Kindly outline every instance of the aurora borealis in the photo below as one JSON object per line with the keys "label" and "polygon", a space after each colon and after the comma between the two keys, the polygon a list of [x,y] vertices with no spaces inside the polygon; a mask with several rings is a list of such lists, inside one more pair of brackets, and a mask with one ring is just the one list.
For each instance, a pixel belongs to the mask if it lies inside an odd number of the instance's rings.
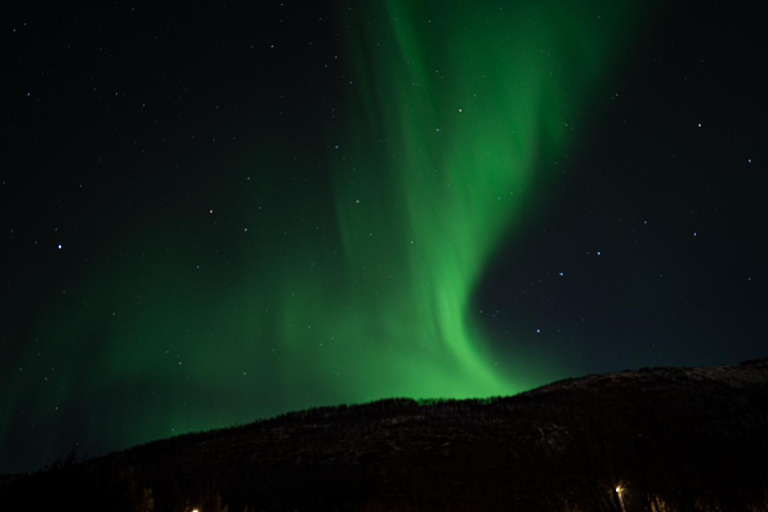
{"label": "aurora borealis", "polygon": [[[6,154],[2,168],[3,288],[1,338],[0,472],[37,468],[73,448],[92,455],[175,434],[240,424],[296,409],[393,397],[477,397],[513,394],[564,377],[631,367],[683,364],[727,364],[764,354],[763,256],[754,237],[763,214],[756,176],[765,157],[765,130],[748,99],[762,82],[714,41],[699,52],[668,42],[716,23],[715,8],[703,7],[687,29],[678,24],[688,14],[637,2],[412,2],[322,2],[311,7],[275,2],[256,7],[199,4],[142,12],[138,6],[114,5],[73,12],[13,9],[4,55],[12,65],[13,97],[6,98]],[[746,92],[721,100],[737,73]],[[732,37],[731,48],[750,47],[751,39]]]}
{"label": "aurora borealis", "polygon": [[[330,333],[351,321],[356,326],[342,335],[345,340],[361,340],[376,332],[374,339],[395,345],[394,351],[374,347],[366,359],[378,362],[373,394],[390,393],[393,387],[418,396],[472,396],[507,393],[527,385],[498,371],[483,351],[482,337],[474,325],[469,301],[483,268],[527,194],[538,151],[557,152],[563,142],[562,125],[573,100],[560,89],[563,80],[573,80],[570,93],[578,98],[580,85],[597,70],[595,47],[604,47],[608,29],[597,28],[560,4],[536,9],[521,5],[490,20],[487,13],[459,4],[440,11],[433,22],[429,10],[411,4],[392,2],[385,11],[366,12],[349,22],[363,28],[361,36],[349,42],[353,73],[361,89],[360,99],[348,105],[350,133],[342,133],[338,154],[331,159],[342,252],[352,288],[331,311],[345,311],[343,304],[363,304],[326,327]],[[571,55],[562,41],[572,39],[584,44]],[[366,382],[370,368],[351,382]]]}

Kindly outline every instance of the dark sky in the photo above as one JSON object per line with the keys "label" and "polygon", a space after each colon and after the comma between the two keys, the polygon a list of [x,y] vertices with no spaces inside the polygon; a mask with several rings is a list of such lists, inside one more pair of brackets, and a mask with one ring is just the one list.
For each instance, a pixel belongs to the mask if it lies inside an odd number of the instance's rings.
{"label": "dark sky", "polygon": [[148,8],[112,1],[73,9],[13,1],[0,21],[3,95],[3,154],[0,160],[0,472],[35,469],[74,448],[88,456],[180,433],[229,426],[295,409],[397,396],[464,397],[512,394],[565,377],[640,367],[732,364],[766,355],[765,208],[768,130],[764,56],[768,51],[760,3],[674,2],[589,2],[339,2],[169,3]]}

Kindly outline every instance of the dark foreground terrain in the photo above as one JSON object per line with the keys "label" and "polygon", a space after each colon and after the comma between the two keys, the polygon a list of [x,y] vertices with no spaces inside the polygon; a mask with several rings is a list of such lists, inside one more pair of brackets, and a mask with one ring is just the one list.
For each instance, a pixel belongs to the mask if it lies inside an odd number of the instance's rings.
{"label": "dark foreground terrain", "polygon": [[312,409],[241,427],[176,437],[84,462],[64,459],[45,471],[28,476],[0,477],[0,502],[24,510],[78,510],[177,511],[197,509],[203,512],[254,510],[425,511],[530,511],[577,512],[768,511],[768,359],[734,366],[684,369],[647,369],[563,381],[518,396],[485,400],[419,402],[401,398],[356,406]]}

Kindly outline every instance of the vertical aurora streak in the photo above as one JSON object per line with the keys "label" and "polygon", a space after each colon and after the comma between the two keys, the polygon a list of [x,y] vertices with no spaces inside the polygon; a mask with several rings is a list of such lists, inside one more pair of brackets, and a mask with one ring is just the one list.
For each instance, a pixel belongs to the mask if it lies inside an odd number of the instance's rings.
{"label": "vertical aurora streak", "polygon": [[363,331],[347,335],[364,340],[367,332],[380,332],[397,347],[391,360],[387,348],[371,352],[372,360],[386,359],[386,389],[391,394],[469,396],[512,393],[528,386],[526,382],[501,372],[492,364],[471,311],[470,299],[486,264],[526,201],[532,174],[537,171],[541,153],[556,155],[565,143],[566,121],[599,71],[616,20],[607,3],[590,13],[563,2],[500,7],[494,3],[433,5],[421,2],[387,2],[385,10],[361,13],[349,24],[364,28],[349,46],[361,98],[351,109],[343,160],[334,157],[339,224],[353,282],[365,283],[349,302],[376,306],[361,311]]}

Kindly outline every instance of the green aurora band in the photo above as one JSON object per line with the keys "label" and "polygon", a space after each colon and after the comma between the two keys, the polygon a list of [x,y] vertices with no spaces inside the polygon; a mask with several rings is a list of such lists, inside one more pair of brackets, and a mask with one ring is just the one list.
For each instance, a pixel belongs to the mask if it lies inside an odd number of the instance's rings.
{"label": "green aurora band", "polygon": [[[121,277],[91,277],[49,307],[51,318],[38,318],[35,337],[48,345],[46,366],[74,348],[88,362],[56,370],[56,385],[28,384],[46,410],[80,416],[82,439],[100,439],[108,449],[184,432],[231,425],[299,408],[399,396],[460,398],[513,394],[562,374],[552,354],[494,349],[472,307],[473,294],[493,253],[509,237],[517,215],[538,200],[530,195],[532,183],[564,149],[570,129],[565,124],[587,103],[610,58],[627,16],[621,2],[462,2],[392,1],[360,3],[360,7],[342,11],[346,93],[337,119],[320,128],[327,133],[327,182],[317,186],[296,184],[290,197],[275,197],[277,177],[243,182],[243,194],[251,194],[253,209],[231,236],[240,236],[238,272],[217,270],[202,257],[202,272],[189,276],[194,260],[184,267],[163,248],[176,246],[182,255],[191,244],[162,229],[135,235],[143,254],[100,275]],[[75,434],[58,431],[56,418],[47,420],[52,448]],[[283,166],[283,160],[273,154],[254,165],[263,168]],[[314,165],[315,156],[301,157],[296,165]],[[227,214],[226,198],[216,209],[216,215]],[[25,365],[37,365],[33,346]],[[10,429],[10,415],[0,419]]]}
{"label": "green aurora band", "polygon": [[524,207],[533,177],[543,155],[558,155],[566,141],[567,121],[588,87],[603,69],[602,63],[617,26],[618,11],[607,2],[587,8],[566,2],[544,2],[500,7],[495,2],[450,2],[437,8],[430,2],[391,1],[383,10],[362,13],[348,24],[362,29],[349,45],[355,77],[362,91],[361,98],[348,109],[351,132],[342,145],[342,157],[332,156],[338,222],[346,261],[343,303],[354,307],[327,327],[331,330],[344,322],[343,337],[356,345],[363,340],[374,340],[353,383],[374,396],[396,395],[458,397],[510,394],[531,386],[525,370],[513,361],[503,361],[501,372],[485,347],[482,330],[472,316],[471,299],[486,264],[509,231],[515,215]]}

